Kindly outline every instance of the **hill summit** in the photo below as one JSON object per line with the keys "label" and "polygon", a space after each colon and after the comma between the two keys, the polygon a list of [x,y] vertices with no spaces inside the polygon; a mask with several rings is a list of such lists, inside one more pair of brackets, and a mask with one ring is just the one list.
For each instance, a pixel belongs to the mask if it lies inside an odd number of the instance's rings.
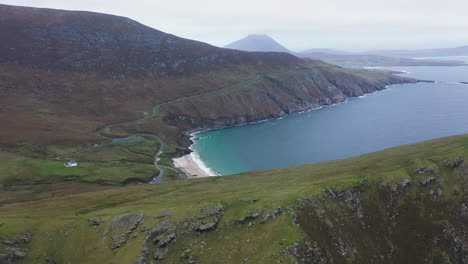
{"label": "hill summit", "polygon": [[253,34],[245,37],[226,46],[225,48],[241,50],[246,51],[252,51],[273,52],[283,52],[292,53],[288,49],[283,46],[272,38],[267,35],[263,34]]}

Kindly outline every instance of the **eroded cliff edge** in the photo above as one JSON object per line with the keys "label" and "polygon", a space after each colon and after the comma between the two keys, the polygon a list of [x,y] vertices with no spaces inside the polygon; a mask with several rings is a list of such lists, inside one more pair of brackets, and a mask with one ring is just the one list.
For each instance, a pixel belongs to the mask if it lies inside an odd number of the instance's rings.
{"label": "eroded cliff edge", "polygon": [[[385,89],[388,85],[418,82],[416,80],[399,76],[367,71],[347,69],[322,63],[313,67],[258,75],[251,80],[232,85],[219,90],[185,98],[162,106],[156,119],[152,119],[132,125],[126,129],[135,129],[139,131],[152,132],[160,131],[171,142],[176,142],[185,150],[191,144],[189,133],[196,131],[233,126],[274,118],[318,108],[322,106],[344,102],[347,98],[361,96],[365,94]],[[171,129],[165,129],[161,126],[171,127]]]}

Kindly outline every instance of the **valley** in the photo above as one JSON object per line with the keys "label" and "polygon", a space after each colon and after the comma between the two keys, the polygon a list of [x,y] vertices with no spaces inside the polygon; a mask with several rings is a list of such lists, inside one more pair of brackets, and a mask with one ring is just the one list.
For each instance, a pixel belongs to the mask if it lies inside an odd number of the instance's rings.
{"label": "valley", "polygon": [[[172,35],[126,17],[93,12],[0,5],[0,185],[0,264],[31,263],[129,263],[142,264],[165,263],[300,263],[468,263],[468,141],[465,103],[468,98],[464,58],[414,59],[408,51],[386,51],[381,54],[339,54],[331,60],[292,52],[266,35],[252,35],[225,48]],[[416,54],[450,55],[461,49],[421,50]],[[192,160],[197,154],[208,167],[224,176],[202,177],[211,174]],[[172,9],[161,6],[150,17],[165,20]],[[331,49],[314,49],[307,52],[330,55]],[[184,160],[195,168],[188,171]]]}

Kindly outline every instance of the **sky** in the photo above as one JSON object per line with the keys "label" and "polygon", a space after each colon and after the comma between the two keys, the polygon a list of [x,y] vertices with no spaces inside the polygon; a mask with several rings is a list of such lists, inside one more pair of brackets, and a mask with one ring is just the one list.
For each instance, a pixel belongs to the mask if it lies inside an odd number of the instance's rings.
{"label": "sky", "polygon": [[147,0],[0,0],[0,4],[55,8],[71,10],[84,10],[126,16],[159,30],[179,36],[209,43],[218,46],[224,46],[249,34],[267,34],[291,50],[298,51],[314,48],[329,48],[353,51],[380,49],[408,49],[450,47],[468,45],[468,0],[291,0]]}

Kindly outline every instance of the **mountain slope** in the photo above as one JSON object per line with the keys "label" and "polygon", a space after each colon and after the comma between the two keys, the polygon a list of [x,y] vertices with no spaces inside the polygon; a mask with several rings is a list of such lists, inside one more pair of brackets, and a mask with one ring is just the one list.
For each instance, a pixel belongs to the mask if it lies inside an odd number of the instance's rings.
{"label": "mountain slope", "polygon": [[[21,188],[21,200],[49,195],[51,189],[60,188],[63,192],[88,191],[91,185],[121,185],[148,181],[163,171],[154,167],[155,160],[165,167],[165,181],[183,177],[179,171],[172,169],[172,158],[188,151],[189,142],[187,132],[204,128],[240,124],[284,115],[342,101],[346,98],[383,89],[390,84],[416,81],[392,75],[344,69],[311,59],[302,59],[286,53],[272,52],[248,52],[214,47],[210,45],[177,37],[145,26],[126,18],[94,13],[31,8],[0,5],[0,35],[2,39],[0,53],[0,146],[6,153],[0,164],[2,190],[9,193]],[[66,159],[76,159],[84,165],[77,170],[63,170],[63,161],[57,161],[57,156]],[[130,136],[140,132],[136,142],[118,142],[111,138]],[[160,158],[153,155],[163,149]],[[152,134],[150,138],[142,134]]]}
{"label": "mountain slope", "polygon": [[367,263],[370,259],[374,263],[466,263],[468,256],[467,218],[468,214],[468,167],[466,163],[468,156],[468,136],[464,135],[399,147],[348,159],[227,176],[152,185],[144,185],[93,192],[36,201],[1,206],[0,224],[0,259],[5,263],[15,263],[24,259],[24,263],[111,263],[244,263],[276,263]]}
{"label": "mountain slope", "polygon": [[[145,112],[149,113],[154,105],[174,99],[215,90],[236,83],[253,78],[260,73],[283,71],[315,64],[310,61],[305,61],[288,54],[272,53],[251,53],[217,48],[207,44],[180,38],[150,28],[126,18],[93,13],[19,7],[0,5],[0,35],[3,40],[0,44],[0,89],[2,110],[0,114],[0,123],[10,123],[0,134],[0,144],[15,144],[19,142],[52,143],[84,143],[98,140],[93,132],[104,124],[137,118]],[[9,104],[13,100],[17,104]]]}
{"label": "mountain slope", "polygon": [[262,62],[271,65],[286,65],[300,62],[292,56],[269,54],[249,54],[237,51],[220,49],[207,44],[177,37],[148,27],[127,18],[88,12],[76,12],[46,9],[29,8],[0,5],[0,31],[3,36],[3,40],[0,44],[0,64],[18,65],[50,71],[68,71],[110,75],[114,77],[155,75],[159,78],[187,75],[205,72],[220,67],[225,67],[230,64],[250,64]]}
{"label": "mountain slope", "polygon": [[262,34],[256,35],[249,35],[243,38],[225,46],[224,48],[240,50],[247,51],[252,51],[273,52],[281,52],[292,53],[290,51],[270,37],[266,35]]}
{"label": "mountain slope", "polygon": [[0,44],[0,102],[2,106],[0,123],[9,125],[0,132],[0,144],[14,147],[21,142],[37,144],[83,144],[96,143],[99,139],[94,132],[107,124],[136,119],[151,112],[153,106],[176,99],[214,91],[255,78],[259,75],[305,68],[323,67],[321,62],[301,59],[286,53],[247,52],[217,48],[210,45],[177,37],[145,26],[126,18],[94,13],[31,8],[0,5],[0,35],[3,40]]}

